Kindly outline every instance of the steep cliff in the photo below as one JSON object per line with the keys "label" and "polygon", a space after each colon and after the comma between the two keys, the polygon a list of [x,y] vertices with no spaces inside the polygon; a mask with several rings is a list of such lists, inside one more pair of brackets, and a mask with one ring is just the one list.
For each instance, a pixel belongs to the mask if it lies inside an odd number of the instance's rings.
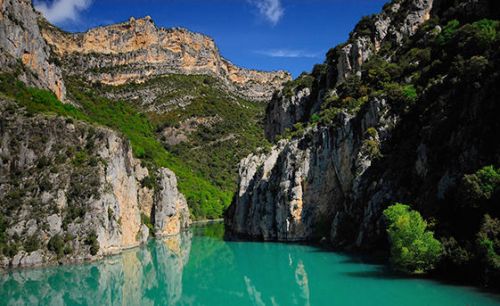
{"label": "steep cliff", "polygon": [[[213,40],[207,36],[179,28],[168,29],[158,28],[149,16],[141,19],[131,18],[128,22],[92,29],[84,33],[71,34],[63,32],[43,21],[42,32],[44,37],[62,61],[67,73],[80,75],[92,82],[98,82],[110,85],[119,85],[134,82],[142,82],[156,76],[170,74],[200,74],[213,76],[223,81],[225,86],[230,90],[252,100],[268,101],[273,91],[281,88],[283,82],[290,80],[290,75],[284,71],[274,72],[262,72],[240,68],[222,58]],[[83,67],[76,70],[72,67]]]}
{"label": "steep cliff", "polygon": [[[273,140],[287,129],[291,129],[297,122],[307,121],[313,113],[318,112],[321,103],[325,88],[331,88],[345,82],[346,78],[354,75],[361,76],[361,67],[372,55],[376,55],[381,51],[388,57],[392,56],[387,51],[397,48],[405,38],[412,36],[417,30],[421,24],[430,19],[434,0],[417,0],[415,1],[393,1],[385,5],[381,13],[365,17],[356,25],[347,42],[334,48],[329,51],[324,65],[317,65],[309,75],[303,75],[296,80],[287,84],[286,88],[274,96],[268,107],[266,114],[265,125],[266,138]],[[310,80],[304,84],[304,79],[314,79],[314,81]]]}
{"label": "steep cliff", "polygon": [[[147,169],[142,167],[139,160],[133,158],[129,143],[111,130],[64,118],[29,113],[12,101],[2,98],[0,102],[0,157],[0,191],[2,235],[1,247],[3,267],[31,266],[57,261],[74,261],[92,259],[138,245],[149,238],[149,230],[144,221],[144,216],[149,219],[154,211],[168,211],[168,213],[155,214],[154,226],[161,224],[165,229],[160,234],[169,235],[178,233],[189,224],[189,214],[185,200],[178,192],[174,174],[166,169],[160,169],[156,176],[160,186],[168,184],[169,189],[145,187],[144,180],[150,177]],[[173,208],[171,202],[176,204]]]}
{"label": "steep cliff", "polygon": [[0,71],[5,72],[10,72],[16,69],[20,61],[28,70],[23,72],[20,78],[31,85],[48,89],[55,93],[60,100],[64,101],[66,92],[61,70],[52,61],[50,49],[41,34],[37,21],[40,16],[34,10],[32,6],[31,0],[6,0],[0,2]]}
{"label": "steep cliff", "polygon": [[[345,44],[331,50],[324,65],[317,65],[311,74],[304,75],[287,86],[268,107],[266,131],[270,139],[283,138],[267,153],[252,154],[240,163],[239,189],[226,215],[226,225],[230,235],[269,240],[317,240],[327,236],[335,247],[366,249],[384,249],[387,244],[383,210],[395,202],[409,203],[431,221],[445,249],[441,263],[441,269],[471,274],[469,279],[498,277],[498,267],[494,262],[496,249],[484,250],[485,239],[499,239],[494,225],[500,214],[494,204],[498,199],[500,189],[494,173],[500,163],[500,147],[496,136],[500,131],[497,115],[500,111],[497,104],[500,65],[498,52],[500,43],[498,3],[491,1],[409,1],[394,1],[386,6],[382,14],[362,21],[351,35],[350,43],[363,32],[369,37],[378,37],[380,30],[377,26],[381,19],[405,20],[403,30],[390,35],[395,38],[381,44],[376,54],[374,41],[366,48],[356,47],[357,61],[347,63]],[[485,171],[489,171],[491,183],[481,186]]]}

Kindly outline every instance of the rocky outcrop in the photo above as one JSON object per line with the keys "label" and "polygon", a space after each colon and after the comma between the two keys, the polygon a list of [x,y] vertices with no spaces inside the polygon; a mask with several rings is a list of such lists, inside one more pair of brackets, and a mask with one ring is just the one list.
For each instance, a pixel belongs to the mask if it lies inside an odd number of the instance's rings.
{"label": "rocky outcrop", "polygon": [[[213,40],[207,36],[179,28],[167,29],[157,27],[149,17],[139,19],[131,18],[128,22],[92,29],[84,33],[71,34],[61,31],[45,22],[42,31],[44,37],[67,68],[67,73],[83,75],[89,81],[112,85],[119,85],[132,82],[142,82],[152,77],[168,74],[201,74],[214,76],[223,81],[230,90],[243,96],[254,100],[265,101],[269,100],[274,90],[280,89],[283,82],[290,80],[290,75],[284,71],[274,72],[264,72],[240,68],[222,58]],[[76,66],[83,68],[78,70],[72,69]]]}
{"label": "rocky outcrop", "polygon": [[185,197],[177,190],[177,180],[175,174],[167,169],[163,168],[159,170],[158,177],[159,177],[158,186],[153,214],[154,223],[156,236],[164,236],[173,235],[179,233],[182,228],[186,228],[189,224],[189,211]]}
{"label": "rocky outcrop", "polygon": [[265,119],[265,126],[264,124],[266,138],[272,141],[274,141],[277,136],[283,134],[287,128],[291,128],[296,123],[305,119],[308,114],[309,109],[305,107],[311,98],[311,88],[306,87],[295,92],[290,96],[285,95],[281,92],[277,92],[267,107]]}
{"label": "rocky outcrop", "polygon": [[336,78],[329,81],[337,84],[342,82],[351,75],[361,73],[361,67],[372,55],[377,53],[384,44],[388,43],[394,46],[400,45],[404,38],[413,35],[421,24],[430,19],[434,0],[404,0],[402,1],[393,1],[385,7],[383,12],[370,18],[366,18],[358,24],[346,45],[340,47],[340,50],[334,55],[333,64],[336,64]]}
{"label": "rocky outcrop", "polygon": [[40,16],[34,10],[32,6],[31,0],[5,0],[0,2],[0,71],[7,72],[19,70],[19,61],[27,71],[23,71],[19,77],[23,81],[33,86],[45,88],[51,90],[62,102],[65,99],[66,91],[62,77],[62,71],[51,61],[51,51],[41,34],[37,21]]}
{"label": "rocky outcrop", "polygon": [[[304,89],[300,87],[292,88],[292,93],[279,92],[273,97],[266,113],[265,128],[267,138],[273,140],[287,129],[292,128],[294,124],[308,120],[311,115],[319,109],[327,89],[333,88],[342,83],[350,76],[360,76],[363,64],[371,57],[379,52],[383,46],[387,48],[400,46],[404,38],[413,36],[420,25],[430,19],[434,0],[405,0],[403,1],[393,1],[385,6],[383,11],[379,14],[363,18],[351,34],[347,42],[332,49],[328,53],[325,63],[316,67],[309,76],[303,76],[299,78],[314,77],[318,86]],[[317,68],[326,70],[320,73]]]}
{"label": "rocky outcrop", "polygon": [[149,236],[149,230],[142,214],[149,218],[156,211],[153,227],[161,225],[162,234],[171,235],[178,233],[189,224],[189,213],[183,196],[177,190],[175,175],[167,169],[160,169],[157,175],[161,188],[155,188],[146,183],[150,176],[148,169],[141,166],[140,161],[134,158],[128,142],[111,130],[68,119],[28,114],[14,102],[1,99],[0,105],[0,207],[2,215],[0,222],[5,229],[0,240],[2,267],[34,266],[54,262],[90,260],[119,252],[124,249],[136,246],[146,241]]}
{"label": "rocky outcrop", "polygon": [[339,127],[326,127],[309,130],[304,137],[289,141],[283,140],[273,147],[271,153],[250,155],[240,163],[240,171],[239,190],[228,212],[226,223],[231,234],[265,240],[296,241],[313,240],[328,236],[332,220],[346,208],[345,203],[355,195],[356,178],[361,176],[370,165],[372,158],[365,149],[365,141],[369,136],[364,132],[369,128],[375,128],[380,131],[380,136],[383,140],[395,124],[395,119],[388,111],[388,106],[384,100],[374,100],[366,105],[362,115],[354,117],[345,113],[340,114],[338,120],[343,124]]}

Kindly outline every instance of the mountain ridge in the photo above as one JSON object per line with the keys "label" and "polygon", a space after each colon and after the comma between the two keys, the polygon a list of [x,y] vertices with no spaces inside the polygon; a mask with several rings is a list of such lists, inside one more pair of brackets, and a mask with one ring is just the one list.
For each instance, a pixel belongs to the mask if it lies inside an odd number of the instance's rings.
{"label": "mountain ridge", "polygon": [[41,20],[42,35],[58,56],[82,67],[83,71],[67,71],[67,73],[84,75],[89,82],[98,82],[108,85],[120,85],[132,82],[143,82],[151,78],[162,75],[179,73],[184,74],[200,74],[213,76],[221,80],[229,90],[246,98],[259,101],[267,101],[275,90],[279,90],[284,82],[291,80],[290,74],[284,71],[268,72],[244,68],[240,68],[221,56],[218,48],[212,38],[206,35],[190,31],[184,28],[168,28],[158,27],[150,17],[140,18],[131,17],[128,21],[94,28],[80,33],[70,33],[62,31],[46,22]]}

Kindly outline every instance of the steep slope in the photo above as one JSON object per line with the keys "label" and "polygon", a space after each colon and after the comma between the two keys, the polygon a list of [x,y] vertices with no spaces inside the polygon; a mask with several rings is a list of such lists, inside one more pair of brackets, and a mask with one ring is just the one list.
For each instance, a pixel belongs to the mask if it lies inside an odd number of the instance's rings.
{"label": "steep slope", "polygon": [[[386,5],[382,14],[363,19],[352,34],[347,46],[365,37],[368,42],[356,51],[355,64],[345,65],[346,44],[331,50],[324,65],[317,65],[312,72],[287,85],[270,105],[267,111],[266,132],[271,139],[282,138],[269,152],[250,155],[240,163],[239,191],[227,213],[226,226],[233,235],[268,240],[317,240],[328,236],[335,247],[366,249],[386,249],[387,243],[383,210],[395,202],[409,203],[431,221],[445,249],[439,269],[468,275],[468,280],[498,280],[498,209],[499,183],[500,147],[496,136],[500,131],[497,103],[500,65],[499,59],[500,29],[498,21],[484,18],[499,19],[498,3],[491,1],[429,1],[407,0]],[[376,48],[380,30],[378,22],[386,17],[393,21],[389,28],[411,30],[394,33]],[[398,20],[418,21],[405,28],[398,27]],[[360,54],[371,54],[365,58]]]}
{"label": "steep slope", "polygon": [[[65,67],[68,74],[79,74],[91,82],[98,82],[110,85],[120,85],[135,82],[142,82],[156,76],[170,74],[188,74],[209,75],[217,78],[231,91],[249,99],[261,101],[268,101],[274,90],[281,88],[281,84],[290,79],[290,75],[284,71],[274,72],[262,72],[240,68],[222,58],[213,40],[205,35],[191,32],[185,29],[176,28],[172,29],[158,28],[149,16],[141,19],[130,18],[128,22],[92,29],[84,33],[71,34],[64,32],[42,21],[42,32],[44,37],[59,57]],[[76,70],[72,67],[79,67],[84,68]]]}

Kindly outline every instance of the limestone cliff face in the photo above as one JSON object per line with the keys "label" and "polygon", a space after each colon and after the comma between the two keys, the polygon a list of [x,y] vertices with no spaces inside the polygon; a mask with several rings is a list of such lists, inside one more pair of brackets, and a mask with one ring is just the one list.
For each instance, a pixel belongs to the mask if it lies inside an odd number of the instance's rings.
{"label": "limestone cliff face", "polygon": [[[383,54],[406,59],[409,53],[397,53],[394,49],[424,49],[432,51],[427,63],[417,63],[409,72],[420,71],[440,57],[442,73],[436,82],[434,73],[421,80],[422,91],[412,103],[404,95],[395,98],[391,91],[384,88],[378,94],[362,96],[359,109],[351,110],[343,105],[331,109],[336,115],[309,126],[298,135],[280,141],[267,153],[255,153],[242,160],[239,171],[239,189],[226,215],[226,224],[229,234],[256,239],[289,241],[329,239],[337,247],[362,248],[386,246],[385,228],[382,213],[385,208],[395,202],[409,203],[424,215],[439,218],[441,234],[446,235],[463,224],[463,219],[456,219],[453,212],[460,200],[460,183],[465,174],[473,173],[485,165],[498,164],[500,147],[495,139],[500,131],[497,118],[498,106],[495,98],[498,94],[498,48],[493,46],[487,51],[478,49],[469,55],[462,65],[467,66],[478,58],[484,58],[484,70],[473,74],[466,69],[451,70],[449,62],[454,60],[436,50],[434,41],[442,27],[431,23],[430,27],[423,27],[418,36],[396,45]],[[296,81],[296,95],[291,97],[286,91],[268,106],[267,123],[288,126],[304,114],[305,119],[316,113],[330,96],[341,105],[352,98],[349,93],[369,84],[363,78],[345,88],[342,78],[355,74],[364,60],[358,60],[356,65],[345,63],[338,84],[336,74],[331,74],[331,69],[337,69],[339,62],[330,62],[312,72],[313,82]],[[464,23],[485,18],[485,8],[497,5],[492,1],[458,1],[456,6],[444,1],[436,1],[437,9],[430,12],[445,20],[466,16]],[[400,18],[406,25],[401,33],[412,34],[416,23],[427,20],[431,1],[394,1],[385,10],[394,12],[391,18]],[[409,81],[410,77],[402,73],[395,82],[399,86],[417,86]],[[266,130],[272,140],[283,128],[279,127]],[[448,50],[454,50],[460,47],[449,41]],[[478,229],[473,227],[468,235],[475,237]],[[336,49],[335,54],[344,54],[343,47]],[[401,14],[401,9],[417,11]],[[393,33],[395,43],[402,38]],[[498,19],[498,11],[491,17]],[[385,58],[387,64],[392,58]]]}
{"label": "limestone cliff face", "polygon": [[313,240],[328,236],[332,221],[336,216],[346,209],[345,202],[355,196],[356,181],[371,164],[371,158],[366,149],[364,140],[369,138],[364,132],[368,128],[375,128],[380,131],[381,139],[387,137],[389,131],[394,127],[396,120],[388,111],[388,106],[384,100],[374,100],[367,104],[362,115],[354,117],[342,112],[337,119],[343,124],[339,127],[328,127],[316,128],[307,132],[306,136],[289,141],[283,140],[273,147],[271,153],[250,155],[240,163],[240,173],[239,190],[229,211],[226,223],[232,234],[267,240],[294,241]]}
{"label": "limestone cliff face", "polygon": [[[31,266],[60,261],[77,261],[93,259],[139,245],[149,238],[149,230],[141,217],[141,213],[151,218],[153,211],[166,213],[155,213],[154,226],[162,225],[162,234],[175,235],[189,224],[189,214],[183,197],[177,190],[174,173],[160,168],[156,178],[169,188],[154,190],[142,183],[149,175],[148,169],[142,167],[139,160],[134,158],[128,142],[111,130],[68,119],[39,115],[29,116],[12,101],[2,100],[0,104],[0,207],[2,215],[0,223],[7,228],[3,236],[1,267]],[[178,204],[172,208],[171,203]]]}
{"label": "limestone cliff face", "polygon": [[153,216],[156,236],[164,236],[173,235],[179,233],[182,228],[186,228],[189,224],[189,212],[187,203],[185,197],[177,190],[177,180],[175,174],[169,170],[164,168],[159,170],[159,187],[157,191],[155,208],[153,212]]}
{"label": "limestone cliff face", "polygon": [[265,124],[266,138],[273,140],[296,123],[309,119],[310,115],[318,110],[318,106],[322,103],[320,90],[334,87],[343,82],[351,75],[360,75],[362,65],[373,55],[377,54],[382,47],[390,48],[400,45],[404,38],[408,38],[414,34],[420,25],[430,19],[434,0],[407,0],[403,1],[393,1],[387,5],[381,13],[365,19],[359,23],[351,34],[347,43],[340,45],[329,51],[323,68],[326,72],[325,76],[318,77],[315,70],[310,74],[318,80],[318,84],[312,84],[317,88],[294,88],[291,96],[281,92],[277,93],[270,102],[266,115]]}
{"label": "limestone cliff face", "polygon": [[[92,29],[84,33],[72,34],[63,32],[45,22],[42,31],[44,37],[67,67],[67,72],[71,74],[81,74],[90,81],[113,85],[119,85],[131,82],[141,82],[151,77],[173,73],[188,74],[202,74],[214,76],[224,81],[228,88],[248,98],[264,101],[270,99],[273,91],[281,88],[283,82],[290,80],[290,75],[284,71],[272,72],[262,72],[240,68],[222,58],[213,40],[207,36],[178,28],[169,29],[159,28],[154,24],[150,17],[139,19],[131,18],[128,22]],[[79,66],[84,69],[72,69]]]}
{"label": "limestone cliff face", "polygon": [[37,20],[40,16],[34,10],[32,6],[31,0],[2,0],[0,4],[0,71],[11,71],[16,70],[19,61],[28,69],[19,76],[22,80],[31,85],[48,89],[55,93],[60,100],[64,101],[66,93],[61,71],[55,64],[51,62],[50,49],[41,35]]}

